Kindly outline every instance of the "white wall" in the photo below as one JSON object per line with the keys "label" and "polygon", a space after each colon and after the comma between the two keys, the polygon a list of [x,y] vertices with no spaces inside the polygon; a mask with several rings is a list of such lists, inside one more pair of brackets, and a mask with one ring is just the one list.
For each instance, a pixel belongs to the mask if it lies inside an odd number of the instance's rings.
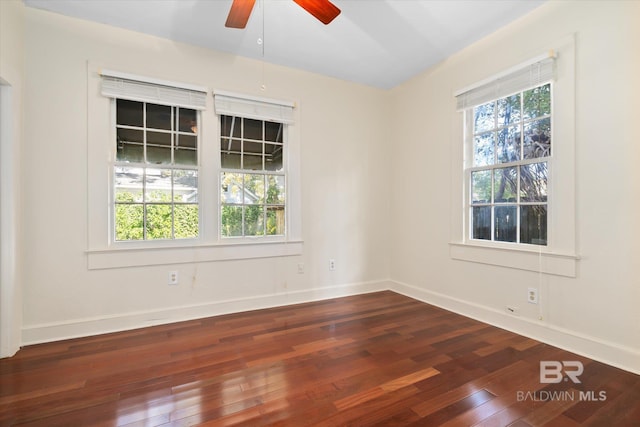
{"label": "white wall", "polygon": [[22,290],[20,272],[20,248],[18,231],[20,226],[19,214],[20,198],[20,184],[19,180],[22,118],[23,71],[23,56],[24,6],[21,1],[1,1],[0,6],[0,357],[11,356],[19,349],[21,340],[22,312]]}
{"label": "white wall", "polygon": [[[640,2],[549,2],[525,17],[484,39],[392,91],[395,127],[398,132],[394,154],[394,198],[392,216],[391,276],[399,291],[605,361],[640,372],[640,281],[634,267],[640,257],[638,214],[640,210],[640,173],[637,165],[640,158],[640,132],[635,125],[639,104],[640,52],[636,44],[640,37]],[[578,263],[576,279],[453,260],[449,256],[449,245],[459,220],[450,217],[463,198],[457,183],[462,159],[453,157],[462,150],[450,149],[461,144],[462,115],[453,111],[453,92],[542,53],[571,34],[575,34],[576,70],[576,222]],[[526,303],[527,287],[540,288],[540,305]],[[510,317],[505,314],[506,304],[521,308],[521,317]]]}
{"label": "white wall", "polygon": [[[29,120],[25,127],[23,219],[26,225],[22,237],[27,264],[25,271],[24,343],[44,341],[207,315],[387,288],[388,268],[387,198],[389,186],[383,170],[388,170],[388,154],[379,149],[385,141],[377,126],[386,116],[380,90],[278,66],[264,65],[266,92],[261,92],[262,65],[256,61],[27,8],[25,44],[25,113]],[[101,95],[87,91],[87,62],[113,70],[259,96],[295,101],[299,107],[302,183],[302,213],[304,252],[302,256],[103,270],[87,270],[87,131],[88,124],[105,118],[88,117],[87,100]],[[167,286],[167,271],[180,270],[180,286]],[[328,259],[335,258],[338,268],[330,273]],[[304,262],[305,274],[297,274],[297,264]],[[207,120],[215,120],[213,110],[206,111]]]}

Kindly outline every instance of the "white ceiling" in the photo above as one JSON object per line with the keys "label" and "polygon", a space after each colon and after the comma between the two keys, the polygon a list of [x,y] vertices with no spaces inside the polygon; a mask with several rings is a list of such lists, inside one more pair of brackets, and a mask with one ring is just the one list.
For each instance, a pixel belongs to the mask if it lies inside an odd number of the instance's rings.
{"label": "white ceiling", "polygon": [[[305,70],[380,88],[391,88],[436,64],[456,52],[525,14],[542,4],[546,0],[331,0],[342,12],[333,22],[325,26],[291,0],[257,0],[246,29],[228,29],[224,25],[232,0],[23,0],[27,6],[163,37],[177,41]],[[257,43],[262,37],[263,45]]]}

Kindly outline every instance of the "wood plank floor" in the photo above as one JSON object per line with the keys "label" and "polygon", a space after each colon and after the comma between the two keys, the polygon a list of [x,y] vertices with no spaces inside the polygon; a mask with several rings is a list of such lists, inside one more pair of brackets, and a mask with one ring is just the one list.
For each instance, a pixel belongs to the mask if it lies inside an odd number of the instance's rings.
{"label": "wood plank floor", "polygon": [[[14,358],[0,360],[0,426],[230,426],[280,425],[285,426],[475,426],[640,426],[640,377],[388,291],[370,294],[210,318],[105,335],[25,347]],[[540,360],[580,361],[585,365],[579,384],[569,381],[541,385],[539,370]]]}

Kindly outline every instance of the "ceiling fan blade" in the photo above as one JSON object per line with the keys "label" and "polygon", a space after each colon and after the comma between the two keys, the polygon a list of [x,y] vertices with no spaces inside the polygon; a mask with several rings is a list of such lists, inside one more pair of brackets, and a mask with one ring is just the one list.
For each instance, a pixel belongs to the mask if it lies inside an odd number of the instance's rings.
{"label": "ceiling fan blade", "polygon": [[341,13],[340,9],[328,0],[293,0],[308,12],[326,25],[330,23],[334,19]]}
{"label": "ceiling fan blade", "polygon": [[236,28],[241,29],[246,27],[249,18],[255,3],[255,0],[233,0],[225,25],[225,27],[232,28]]}

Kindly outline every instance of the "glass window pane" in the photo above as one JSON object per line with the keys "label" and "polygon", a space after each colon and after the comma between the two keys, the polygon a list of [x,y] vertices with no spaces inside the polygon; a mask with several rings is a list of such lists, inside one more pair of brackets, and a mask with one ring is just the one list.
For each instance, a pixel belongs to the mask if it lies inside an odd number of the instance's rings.
{"label": "glass window pane", "polygon": [[185,205],[174,205],[174,234],[175,238],[194,238],[198,236],[199,221],[198,212],[198,205],[192,204]]}
{"label": "glass window pane", "polygon": [[517,236],[517,206],[496,206],[494,209],[494,240],[499,241],[512,242],[516,242]]}
{"label": "glass window pane", "polygon": [[243,145],[243,153],[262,154],[263,152],[263,144],[261,143],[251,142],[245,141]]}
{"label": "glass window pane", "polygon": [[493,101],[474,108],[474,133],[478,133],[494,129],[495,127],[495,103]]}
{"label": "glass window pane", "polygon": [[221,136],[240,138],[241,136],[241,119],[236,117],[223,115],[221,118]]}
{"label": "glass window pane", "polygon": [[494,157],[495,135],[493,132],[477,135],[474,139],[474,166],[483,166],[490,165],[494,164]]}
{"label": "glass window pane", "polygon": [[233,237],[242,236],[242,226],[243,222],[242,217],[242,206],[235,206],[223,205],[221,208],[221,235],[224,237]]}
{"label": "glass window pane", "polygon": [[196,134],[198,130],[197,127],[197,114],[196,110],[184,108],[179,108],[178,111],[178,118],[177,116],[178,124],[177,129],[181,132],[185,132],[192,133]]}
{"label": "glass window pane", "polygon": [[509,127],[498,131],[497,154],[497,159],[498,163],[504,163],[518,161],[520,158],[520,136],[521,138],[520,126],[511,126]]}
{"label": "glass window pane", "polygon": [[523,111],[525,119],[532,119],[551,114],[551,88],[550,84],[547,84],[524,92],[523,101]]}
{"label": "glass window pane", "polygon": [[263,170],[263,155],[253,155],[244,153],[246,154],[243,157],[243,169],[248,170],[252,170],[256,171],[259,170]]}
{"label": "glass window pane", "polygon": [[472,238],[474,239],[491,240],[491,206],[480,206],[478,207],[472,207]]}
{"label": "glass window pane", "polygon": [[472,191],[472,203],[491,203],[491,173],[490,169],[485,171],[475,171],[471,173]]}
{"label": "glass window pane", "polygon": [[265,170],[274,171],[283,171],[283,146],[274,144],[265,144]]}
{"label": "glass window pane", "polygon": [[254,205],[250,206],[244,206],[244,236],[258,236],[265,235],[264,224],[264,207],[261,205]]}
{"label": "glass window pane", "polygon": [[172,205],[168,204],[146,204],[146,239],[168,239],[172,238]]}
{"label": "glass window pane", "polygon": [[244,203],[249,204],[259,204],[264,203],[265,189],[265,176],[260,174],[245,174],[244,179]]}
{"label": "glass window pane", "polygon": [[170,169],[159,169],[147,168],[145,176],[145,202],[171,202],[172,182],[172,174]]}
{"label": "glass window pane", "polygon": [[228,139],[221,139],[221,164],[222,168],[237,169],[241,169],[241,142],[236,140]]}
{"label": "glass window pane", "polygon": [[181,165],[197,165],[198,158],[197,153],[197,137],[192,135],[176,134],[175,139],[174,164]]}
{"label": "glass window pane", "polygon": [[140,240],[144,239],[143,226],[143,216],[144,208],[142,204],[115,204],[115,238],[117,241],[130,240]]}
{"label": "glass window pane", "polygon": [[279,142],[282,143],[283,141],[283,124],[279,123],[271,122],[265,122],[265,141]]}
{"label": "glass window pane", "polygon": [[498,126],[505,126],[517,123],[521,120],[521,115],[520,94],[516,94],[509,97],[503,98],[497,101],[498,117]]}
{"label": "glass window pane", "polygon": [[141,168],[115,167],[115,202],[132,202],[143,203],[143,172]]}
{"label": "glass window pane", "polygon": [[172,107],[168,106],[153,104],[146,104],[147,108],[146,121],[146,128],[168,130],[172,130],[171,122],[172,118]]}
{"label": "glass window pane", "polygon": [[548,173],[547,162],[540,162],[542,163],[537,163],[521,166],[520,171],[520,197],[522,202],[547,202],[547,175]]}
{"label": "glass window pane", "polygon": [[252,170],[263,170],[263,143],[259,143],[244,141],[243,146],[243,169]]}
{"label": "glass window pane", "polygon": [[141,102],[118,99],[116,101],[116,119],[117,125],[121,125],[143,127],[143,103]]}
{"label": "glass window pane", "polygon": [[138,163],[143,162],[143,146],[144,142],[143,137],[143,131],[141,130],[126,129],[118,128],[117,131],[117,146],[116,157],[118,161]]}
{"label": "glass window pane", "polygon": [[156,165],[165,164],[171,164],[171,148],[147,147],[147,163]]}
{"label": "glass window pane", "polygon": [[545,157],[551,155],[551,125],[550,118],[544,119],[528,123],[524,126],[524,136],[523,155],[524,159],[529,159]]}
{"label": "glass window pane", "polygon": [[269,175],[266,177],[267,181],[267,191],[266,204],[284,204],[286,199],[285,184],[285,177],[278,175]]}
{"label": "glass window pane", "polygon": [[174,163],[177,165],[184,165],[197,166],[197,151],[192,149],[184,148],[177,148],[174,153]]}
{"label": "glass window pane", "polygon": [[171,164],[171,145],[172,135],[169,133],[147,132],[147,162],[153,164]]}
{"label": "glass window pane", "polygon": [[173,171],[173,181],[174,185],[173,187],[174,201],[184,203],[198,203],[198,172],[194,170],[177,169]]}
{"label": "glass window pane", "polygon": [[152,146],[171,147],[172,139],[172,133],[164,133],[151,131],[147,131],[147,146]]}
{"label": "glass window pane", "polygon": [[222,168],[235,169],[241,169],[241,156],[238,154],[229,154],[223,152],[221,156],[221,164]]}
{"label": "glass window pane", "polygon": [[263,130],[262,121],[258,120],[243,118],[242,121],[243,121],[244,131],[243,137],[246,139],[263,140]]}
{"label": "glass window pane", "polygon": [[285,235],[285,210],[284,206],[271,206],[267,208],[267,214],[266,235]]}
{"label": "glass window pane", "polygon": [[221,202],[226,203],[243,204],[243,174],[239,173],[229,173],[223,172],[221,175]]}
{"label": "glass window pane", "polygon": [[521,207],[520,230],[520,239],[521,243],[526,243],[530,244],[543,245],[547,245],[547,207],[544,205],[527,205]]}
{"label": "glass window pane", "polygon": [[517,202],[517,167],[512,167],[510,168],[500,168],[494,170],[494,203],[513,203]]}
{"label": "glass window pane", "polygon": [[176,148],[186,148],[197,149],[197,136],[178,134],[175,138],[175,144]]}

